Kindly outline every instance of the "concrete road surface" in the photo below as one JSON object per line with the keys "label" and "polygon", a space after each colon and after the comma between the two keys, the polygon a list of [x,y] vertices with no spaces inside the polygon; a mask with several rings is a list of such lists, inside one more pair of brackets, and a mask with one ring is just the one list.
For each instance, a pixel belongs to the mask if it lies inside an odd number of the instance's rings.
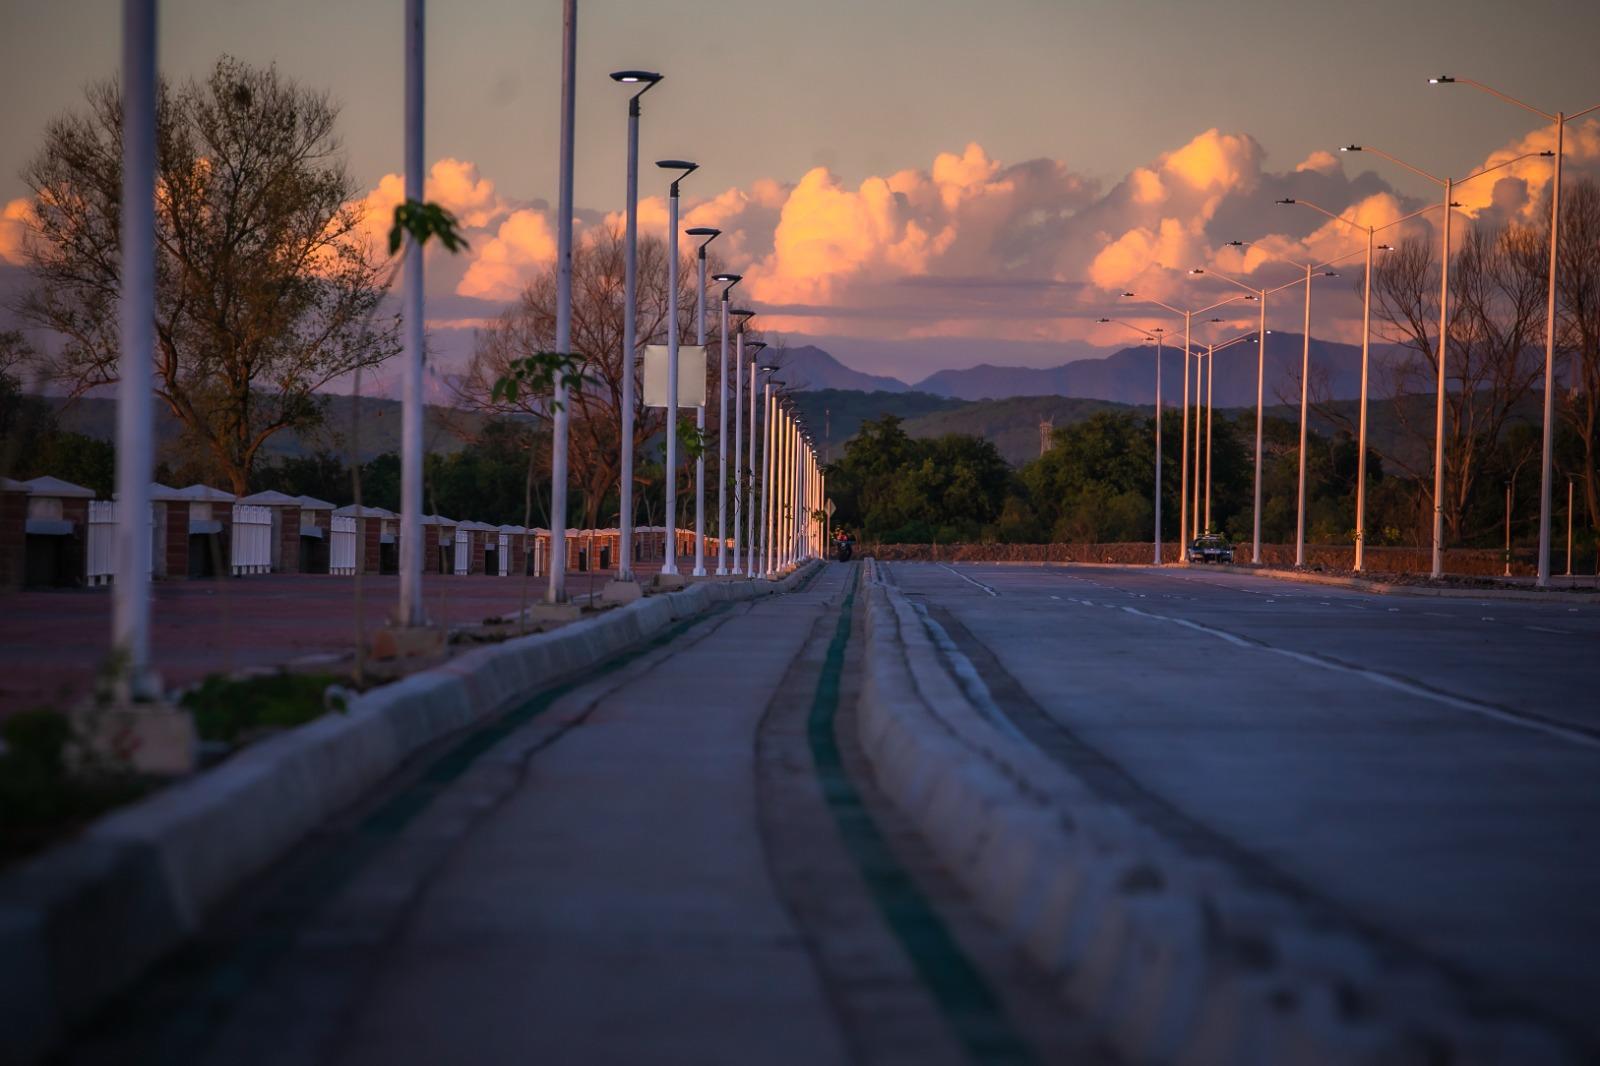
{"label": "concrete road surface", "polygon": [[1388,947],[1445,971],[1479,1004],[1535,1013],[1596,1049],[1600,1043],[1600,710],[1600,610],[1593,606],[1381,595],[1196,569],[893,564],[883,571],[942,625],[1024,733],[1166,830],[1219,855]]}

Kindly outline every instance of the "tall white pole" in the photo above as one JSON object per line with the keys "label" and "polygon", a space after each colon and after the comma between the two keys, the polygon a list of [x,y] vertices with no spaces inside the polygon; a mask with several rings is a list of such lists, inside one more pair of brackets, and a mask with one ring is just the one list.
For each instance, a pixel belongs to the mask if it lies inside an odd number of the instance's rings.
{"label": "tall white pole", "polygon": [[1158,331],[1155,387],[1155,449],[1154,512],[1154,566],[1162,565],[1162,544],[1161,539],[1162,517],[1162,368],[1164,331]]}
{"label": "tall white pole", "polygon": [[1372,283],[1374,229],[1370,225],[1367,229],[1366,260],[1363,299],[1363,326],[1358,443],[1358,480],[1356,496],[1354,570],[1359,573],[1364,570],[1366,466],[1367,448],[1371,289]]}
{"label": "tall white pole", "polygon": [[625,238],[625,294],[620,425],[621,463],[619,482],[620,509],[617,578],[623,581],[632,577],[634,527],[634,439],[636,427],[635,381],[637,349],[637,252],[638,152],[641,92],[633,95],[629,101],[626,223]]}
{"label": "tall white pole", "polygon": [[[559,192],[557,275],[556,350],[564,355],[570,352],[572,249],[573,154],[575,110],[576,21],[577,0],[564,0]],[[568,391],[565,379],[560,377],[553,388],[552,437],[552,470],[548,601],[559,604],[566,601],[566,522],[568,475]]]}
{"label": "tall white pole", "polygon": [[159,682],[151,670],[149,638],[151,544],[151,502],[155,288],[155,216],[157,49],[156,0],[124,0],[122,35],[123,154],[121,196],[121,285],[119,314],[120,354],[118,398],[116,577],[114,584],[113,647],[125,657],[123,681],[129,699],[147,700],[159,697]]}
{"label": "tall white pole", "polygon": [[[703,446],[696,460],[696,487],[695,494],[696,522],[695,526],[696,540],[693,576],[705,577],[705,511],[704,498],[705,462]],[[704,242],[698,252],[697,331],[697,344],[703,352],[706,336],[705,306],[707,263]],[[705,404],[700,404],[696,410],[696,425],[702,445],[706,419]],[[722,403],[726,384],[726,349],[724,343],[723,354],[723,375],[721,381],[723,392],[719,397],[719,407]]]}
{"label": "tall white pole", "polygon": [[1196,356],[1194,405],[1195,415],[1194,432],[1192,509],[1191,528],[1194,536],[1199,537],[1204,531],[1201,526],[1202,472],[1202,456],[1201,439],[1203,423],[1202,412],[1202,402],[1203,384],[1200,360],[1205,357],[1197,352]]}
{"label": "tall white pole", "polygon": [[[727,440],[728,418],[729,301],[726,288],[721,299],[720,332],[719,412],[718,515],[718,549],[716,574],[721,577],[728,574],[727,558],[728,552],[727,505],[729,473]],[[738,520],[737,491],[735,486],[735,528]],[[736,430],[738,425],[738,411],[736,406],[733,420]],[[738,390],[738,369],[736,365],[735,395]],[[738,461],[738,448],[736,443],[734,459],[736,468]],[[735,547],[735,572],[737,572],[737,548]]]}
{"label": "tall white pole", "polygon": [[1299,457],[1295,567],[1305,566],[1304,549],[1307,479],[1307,457],[1306,453],[1309,373],[1309,337],[1312,267],[1308,263],[1306,267],[1301,386],[1301,401],[1299,439]]}
{"label": "tall white pole", "polygon": [[665,469],[664,476],[666,536],[662,574],[676,574],[676,538],[677,526],[676,503],[678,413],[678,275],[678,185],[675,179],[671,186],[669,198],[668,285],[668,366]]}
{"label": "tall white pole", "polygon": [[771,488],[774,468],[773,447],[775,440],[775,415],[770,378],[765,385],[765,395],[763,417],[764,444],[763,448],[764,464],[761,486],[761,530],[760,553],[762,574],[770,576],[772,569],[771,551],[772,547],[771,520],[774,493]]}
{"label": "tall white pole", "polygon": [[1573,572],[1573,517],[1574,495],[1574,483],[1569,477],[1569,489],[1567,505],[1566,565],[1566,576],[1570,578]]}
{"label": "tall white pole", "polygon": [[[746,575],[752,577],[756,576],[759,555],[756,523],[759,517],[759,502],[757,496],[757,476],[760,470],[759,463],[765,459],[765,450],[761,448],[757,430],[757,414],[756,363],[752,357],[750,373],[749,430],[750,453],[745,472],[746,500],[746,548],[747,552]],[[740,351],[742,352],[743,334],[742,328],[739,337]]]}
{"label": "tall white pole", "polygon": [[[422,590],[422,572],[425,546],[422,541],[423,479],[424,248],[407,234],[403,281],[404,359],[402,393],[402,443],[399,609],[399,622],[406,626],[422,626],[426,621]],[[405,0],[405,86],[404,185],[406,199],[424,201],[425,0]]]}
{"label": "tall white pole", "polygon": [[1188,524],[1188,489],[1189,392],[1189,368],[1192,313],[1185,311],[1184,345],[1182,362],[1184,370],[1184,386],[1182,406],[1180,479],[1180,531],[1179,562],[1187,562],[1187,547],[1190,540]]}
{"label": "tall white pole", "polygon": [[[734,407],[733,411],[734,443],[732,471],[733,506],[732,537],[732,574],[739,575],[743,573],[741,554],[743,546],[742,529],[745,510],[743,506],[743,489],[746,467],[743,436],[743,381],[744,377],[743,332],[742,326],[735,340],[734,367]],[[727,330],[726,316],[724,322],[724,334]]]}
{"label": "tall white pole", "polygon": [[1204,531],[1208,533],[1212,532],[1211,490],[1212,486],[1212,454],[1214,361],[1215,345],[1208,345],[1207,358],[1205,449],[1205,478]]}
{"label": "tall white pole", "polygon": [[1261,559],[1264,398],[1264,374],[1266,347],[1266,314],[1267,294],[1264,289],[1259,291],[1258,353],[1257,402],[1256,407],[1252,563],[1260,565]]}
{"label": "tall white pole", "polygon": [[1443,573],[1443,509],[1446,364],[1448,337],[1448,313],[1452,180],[1447,178],[1444,183],[1440,311],[1437,362],[1435,458],[1433,495],[1434,511],[1433,515],[1431,576],[1438,579]]}
{"label": "tall white pole", "polygon": [[1536,583],[1539,587],[1548,585],[1550,577],[1554,402],[1554,350],[1556,310],[1556,292],[1559,246],[1559,221],[1565,114],[1558,111],[1555,122],[1556,140],[1551,205],[1549,270],[1547,307],[1540,497],[1539,540]]}

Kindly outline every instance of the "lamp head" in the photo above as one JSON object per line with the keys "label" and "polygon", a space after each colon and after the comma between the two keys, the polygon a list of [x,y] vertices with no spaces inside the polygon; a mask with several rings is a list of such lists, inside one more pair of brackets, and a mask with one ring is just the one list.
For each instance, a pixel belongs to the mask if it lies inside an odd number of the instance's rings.
{"label": "lamp head", "polygon": [[676,159],[658,160],[656,164],[659,169],[681,171],[671,182],[671,193],[675,198],[678,194],[678,188],[679,182],[698,169],[698,164],[691,161]]}
{"label": "lamp head", "polygon": [[735,273],[718,273],[711,276],[714,282],[731,285],[741,282],[743,275]]}
{"label": "lamp head", "polygon": [[1275,201],[1276,204],[1281,205],[1293,205],[1298,202],[1292,198],[1284,198]]}
{"label": "lamp head", "polygon": [[1386,244],[1375,245],[1375,250],[1380,251],[1387,251],[1394,250],[1394,246]]}
{"label": "lamp head", "polygon": [[1329,277],[1338,277],[1339,273],[1335,271],[1326,271],[1320,276]]}
{"label": "lamp head", "polygon": [[1453,76],[1442,74],[1429,79],[1429,84],[1433,85],[1446,84],[1454,84],[1456,79]]}
{"label": "lamp head", "polygon": [[1546,158],[1553,158],[1555,154],[1553,150],[1545,150],[1539,153],[1540,156]]}
{"label": "lamp head", "polygon": [[1205,273],[1204,269],[1196,267],[1198,268],[1192,268],[1188,273],[1191,275],[1202,275]]}
{"label": "lamp head", "polygon": [[1100,324],[1107,324],[1112,322],[1112,319],[1102,317],[1096,321]]}
{"label": "lamp head", "polygon": [[733,316],[744,319],[752,317],[757,313],[752,310],[746,309],[734,309],[729,312]]}
{"label": "lamp head", "polygon": [[1241,248],[1246,246],[1246,242],[1238,240],[1232,240],[1225,243],[1225,247]]}
{"label": "lamp head", "polygon": [[1122,291],[1119,295],[1125,298],[1135,297],[1137,295],[1133,292],[1129,291]]}
{"label": "lamp head", "polygon": [[1363,150],[1362,146],[1354,144],[1350,144],[1340,148],[1340,152],[1358,152]]}
{"label": "lamp head", "polygon": [[661,80],[663,76],[659,73],[641,70],[623,70],[610,73],[610,77],[616,82],[626,84],[653,84]]}
{"label": "lamp head", "polygon": [[753,355],[769,346],[765,341],[750,341],[746,346],[746,350]]}
{"label": "lamp head", "polygon": [[685,233],[690,236],[701,236],[713,238],[721,234],[721,230],[713,227],[693,227],[686,230]]}

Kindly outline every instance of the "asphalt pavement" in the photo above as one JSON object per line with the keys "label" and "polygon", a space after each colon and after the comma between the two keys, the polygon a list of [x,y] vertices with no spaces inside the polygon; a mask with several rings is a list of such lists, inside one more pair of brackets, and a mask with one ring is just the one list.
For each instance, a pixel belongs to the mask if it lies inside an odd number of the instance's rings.
{"label": "asphalt pavement", "polygon": [[1600,696],[1594,654],[1600,643],[1600,607],[1384,594],[1195,569],[892,563],[883,572],[946,629],[978,669],[1000,708],[1022,724],[1043,722],[1063,739],[1059,749],[1091,753],[1109,769],[1098,776],[1120,799],[1338,922],[1449,977],[1478,1008],[1530,1014],[1600,1048],[1600,966],[1600,850],[1593,845],[1600,818]]}

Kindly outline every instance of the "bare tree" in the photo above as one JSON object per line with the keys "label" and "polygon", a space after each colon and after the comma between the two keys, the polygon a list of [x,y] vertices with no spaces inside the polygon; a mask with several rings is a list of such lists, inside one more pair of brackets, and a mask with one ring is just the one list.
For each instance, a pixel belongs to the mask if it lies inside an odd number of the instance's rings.
{"label": "bare tree", "polygon": [[[389,275],[363,239],[356,185],[345,170],[334,128],[339,111],[325,94],[303,89],[277,73],[224,56],[204,81],[161,86],[158,101],[156,392],[236,493],[247,492],[256,455],[273,434],[316,426],[323,416],[318,390],[358,367],[377,365],[397,350],[394,320],[373,324]],[[18,307],[25,319],[64,338],[50,369],[75,394],[116,381],[121,109],[119,88],[108,80],[87,90],[87,111],[61,117],[48,127],[43,148],[25,170],[35,217],[26,247],[35,284]]]}
{"label": "bare tree", "polygon": [[1561,247],[1558,262],[1559,319],[1562,348],[1571,353],[1572,363],[1561,411],[1580,438],[1583,451],[1584,494],[1591,527],[1600,527],[1600,390],[1600,186],[1587,177],[1563,191]]}
{"label": "bare tree", "polygon": [[[1492,452],[1513,412],[1542,374],[1542,361],[1536,357],[1544,323],[1544,255],[1538,230],[1516,226],[1497,228],[1469,226],[1451,266],[1450,312],[1447,326],[1445,468],[1443,511],[1448,538],[1459,540],[1463,535],[1462,523],[1485,457]],[[1433,406],[1417,404],[1416,396],[1434,394],[1437,384],[1438,275],[1426,240],[1408,239],[1375,266],[1373,284],[1374,332],[1401,348],[1388,369],[1396,419],[1414,447],[1384,458],[1410,475],[1419,493],[1418,514],[1425,517],[1433,509]]]}
{"label": "bare tree", "polygon": [[[570,470],[585,506],[587,525],[597,526],[602,502],[616,489],[620,475],[620,414],[622,406],[625,245],[621,233],[603,226],[585,235],[573,252],[571,344],[583,361],[584,384],[570,391]],[[554,348],[557,279],[553,266],[540,271],[509,310],[478,335],[472,360],[453,386],[458,401],[472,409],[499,414],[519,414],[547,421],[547,396],[520,390],[511,401],[494,396],[494,383],[506,376],[513,362]],[[642,237],[638,248],[638,343],[665,343],[668,323],[667,252],[663,241]],[[644,406],[642,390],[635,388],[635,477],[645,479],[651,469],[644,446],[665,431],[664,411]],[[679,269],[679,336],[691,344],[695,335],[695,288],[699,281],[693,259],[685,258]],[[714,436],[717,370],[715,358],[708,360],[708,428]],[[719,326],[714,303],[708,303],[708,346],[719,344]],[[693,425],[693,409],[680,409],[680,419]]]}

